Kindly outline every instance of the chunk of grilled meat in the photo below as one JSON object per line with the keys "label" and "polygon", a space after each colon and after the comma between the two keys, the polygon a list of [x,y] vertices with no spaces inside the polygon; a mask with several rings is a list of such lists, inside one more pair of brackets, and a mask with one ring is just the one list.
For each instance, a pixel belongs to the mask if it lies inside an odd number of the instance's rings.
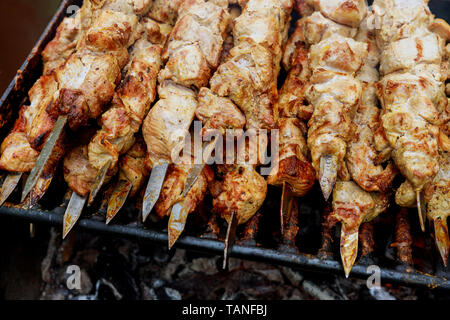
{"label": "chunk of grilled meat", "polygon": [[360,187],[367,191],[379,191],[384,193],[388,191],[395,176],[396,170],[393,164],[389,162],[385,168],[376,162],[381,157],[376,147],[376,140],[375,136],[380,125],[381,127],[380,112],[377,106],[378,104],[376,83],[379,79],[379,74],[377,68],[379,61],[380,53],[375,40],[375,34],[368,29],[368,19],[366,18],[361,24],[356,39],[360,41],[365,41],[368,45],[368,57],[362,67],[357,74],[357,78],[362,81],[363,90],[360,103],[353,121],[354,126],[347,152],[346,160],[349,171],[352,178]]}
{"label": "chunk of grilled meat", "polygon": [[276,119],[283,117],[291,118],[296,117],[303,120],[309,120],[312,114],[313,110],[312,106],[306,101],[306,91],[308,87],[311,74],[308,57],[309,50],[304,42],[300,42],[295,50],[296,56],[295,60],[291,63],[288,75],[280,91],[278,104],[275,113]]}
{"label": "chunk of grilled meat", "polygon": [[196,95],[194,91],[185,87],[167,81],[158,87],[159,100],[150,111],[144,121],[142,130],[144,138],[147,144],[149,160],[152,168],[162,162],[172,162],[172,155],[177,155],[183,146],[184,140],[194,116],[197,105]]}
{"label": "chunk of grilled meat", "polygon": [[189,172],[193,168],[193,163],[190,156],[187,156],[180,159],[180,163],[174,164],[170,166],[164,182],[160,197],[155,205],[156,212],[160,218],[163,218],[170,215],[172,207],[177,203],[181,202],[188,214],[192,213],[203,200],[207,193],[208,185],[214,178],[214,174],[212,170],[209,166],[205,166],[203,172],[187,195],[183,199],[182,195],[185,182]]}
{"label": "chunk of grilled meat", "polygon": [[346,276],[348,276],[355,261],[358,251],[358,232],[360,225],[364,222],[369,222],[386,210],[389,204],[389,198],[386,194],[380,193],[369,193],[360,188],[357,184],[351,181],[338,181],[333,192],[333,210],[329,218],[337,222],[341,222],[341,256]]}
{"label": "chunk of grilled meat", "polygon": [[245,126],[246,120],[245,116],[242,113],[229,99],[217,96],[209,89],[204,87],[200,89],[198,96],[198,106],[195,112],[197,118],[203,122],[202,136],[206,136],[209,130],[220,130],[223,135],[225,131],[229,129],[241,129]]}
{"label": "chunk of grilled meat", "polygon": [[[46,136],[38,133],[36,123],[39,120],[41,128],[51,128],[55,122],[45,113],[45,108],[52,103],[52,95],[57,89],[57,84],[54,74],[50,74],[41,77],[33,86],[29,92],[30,102],[29,106],[25,105],[21,107],[18,118],[12,130],[2,143],[1,148],[0,167],[5,170],[19,172],[27,172],[32,169],[39,153],[35,150],[45,141]],[[29,138],[30,134],[38,137],[30,142]]]}
{"label": "chunk of grilled meat", "polygon": [[281,118],[278,123],[280,139],[279,154],[279,158],[276,165],[267,179],[267,183],[273,185],[281,186],[286,182],[295,196],[303,196],[313,187],[315,180],[315,171],[307,157],[308,151],[304,135],[306,131],[305,125],[298,118]]}
{"label": "chunk of grilled meat", "polygon": [[435,241],[445,266],[447,267],[450,250],[450,241],[448,229],[447,220],[450,215],[450,153],[446,152],[440,155],[439,161],[440,168],[432,183],[425,187],[424,197],[427,204],[427,218],[434,223],[434,231]]}
{"label": "chunk of grilled meat", "polygon": [[350,177],[344,160],[353,118],[362,94],[362,86],[360,81],[354,77],[362,66],[367,56],[367,44],[337,35],[334,35],[312,46],[310,52],[310,59],[313,71],[310,81],[310,86],[307,92],[308,101],[315,107],[308,125],[308,145],[310,149],[314,168],[318,175],[321,158],[326,155],[331,155],[337,158],[339,178],[347,181]]}
{"label": "chunk of grilled meat", "polygon": [[49,42],[42,52],[42,58],[44,67],[43,72],[44,75],[48,74],[59,67],[64,64],[69,57],[75,50],[81,35],[81,14],[78,14],[74,17],[65,17],[57,29],[55,37]]}
{"label": "chunk of grilled meat", "polygon": [[137,139],[133,146],[129,149],[127,153],[122,156],[119,161],[119,169],[118,180],[125,180],[131,182],[132,187],[129,196],[133,198],[140,189],[141,189],[145,182],[145,178],[149,176],[149,171],[145,165],[145,161],[147,154],[146,146],[142,138]]}
{"label": "chunk of grilled meat", "polygon": [[161,66],[161,46],[151,44],[148,40],[143,38],[137,41],[133,47],[130,63],[126,68],[126,76],[117,89],[113,99],[111,108],[101,116],[102,128],[98,131],[89,144],[89,160],[93,166],[99,170],[110,160],[110,168],[116,166],[120,154],[124,153],[134,144],[134,136],[139,130],[144,118],[147,114],[150,107],[156,96],[156,79]]}
{"label": "chunk of grilled meat", "polygon": [[277,101],[277,90],[276,83],[279,70],[283,44],[287,36],[286,32],[292,7],[292,1],[281,2],[277,0],[269,3],[263,0],[250,0],[245,5],[241,15],[237,18],[233,27],[233,34],[235,41],[235,46],[230,50],[227,61],[221,64],[210,81],[211,90],[216,94],[223,97],[229,97],[245,114],[247,121],[247,128],[271,129],[275,127],[275,121],[273,113],[273,108]]}
{"label": "chunk of grilled meat", "polygon": [[238,224],[244,224],[257,212],[262,205],[266,197],[267,191],[267,184],[264,178],[256,172],[252,166],[237,165],[230,170],[225,174],[223,181],[215,181],[211,186],[211,192],[213,196],[213,211],[219,214],[229,223],[233,210],[237,216]]}
{"label": "chunk of grilled meat", "polygon": [[171,163],[173,156],[177,156],[183,146],[185,137],[193,120],[197,106],[196,92],[187,87],[192,85],[200,88],[210,77],[211,69],[217,67],[223,43],[230,20],[227,10],[211,2],[206,2],[202,0],[184,2],[179,11],[179,17],[174,28],[167,39],[162,58],[167,61],[165,69],[160,72],[158,90],[159,100],[148,114],[143,123],[143,135],[148,147],[150,164],[154,167],[162,162]]}
{"label": "chunk of grilled meat", "polygon": [[97,171],[90,163],[88,159],[88,153],[87,146],[80,146],[75,148],[67,154],[65,158],[63,163],[64,177],[70,188],[78,194],[82,196],[88,195],[90,191],[91,185],[94,181]]}
{"label": "chunk of grilled meat", "polygon": [[441,70],[441,63],[443,55],[444,41],[438,34],[432,32],[428,29],[433,20],[426,1],[408,1],[391,0],[387,1],[375,1],[373,6],[376,17],[380,23],[381,28],[376,30],[377,42],[381,45],[382,51],[380,66],[380,71],[383,77],[379,84],[379,96],[383,106],[382,121],[384,132],[392,151],[392,157],[400,171],[410,183],[418,196],[426,184],[432,181],[439,169],[438,158],[438,111],[445,109],[446,101],[444,83],[446,77]]}

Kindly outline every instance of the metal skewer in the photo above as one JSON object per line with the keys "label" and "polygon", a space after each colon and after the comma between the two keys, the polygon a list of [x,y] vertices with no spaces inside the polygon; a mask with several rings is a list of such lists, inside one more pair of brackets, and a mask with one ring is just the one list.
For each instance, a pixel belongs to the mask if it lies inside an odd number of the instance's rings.
{"label": "metal skewer", "polygon": [[152,170],[148,184],[146,189],[144,198],[143,203],[143,211],[142,215],[143,221],[144,223],[159,198],[164,181],[169,165],[170,164],[166,162],[155,166]]}
{"label": "metal skewer", "polygon": [[319,181],[322,192],[326,202],[329,198],[336,182],[337,176],[338,158],[334,155],[323,155],[320,159],[319,177]]}

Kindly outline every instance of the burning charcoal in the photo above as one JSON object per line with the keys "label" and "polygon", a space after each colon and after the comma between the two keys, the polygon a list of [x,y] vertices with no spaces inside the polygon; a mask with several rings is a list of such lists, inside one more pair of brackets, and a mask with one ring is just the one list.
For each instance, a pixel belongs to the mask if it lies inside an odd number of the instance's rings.
{"label": "burning charcoal", "polygon": [[152,278],[151,285],[153,289],[156,289],[161,287],[164,286],[165,282],[164,280],[158,278],[154,278],[153,280]]}
{"label": "burning charcoal", "polygon": [[101,300],[122,300],[124,297],[115,286],[114,284],[109,281],[102,278],[102,279],[99,280],[99,284],[100,284],[98,288],[97,297]]}
{"label": "burning charcoal", "polygon": [[374,300],[396,300],[396,298],[391,295],[387,290],[382,287],[374,287],[369,289],[370,294],[376,299]]}
{"label": "burning charcoal", "polygon": [[170,300],[181,300],[182,298],[182,297],[179,291],[176,290],[171,288],[166,288],[164,289],[165,293]]}
{"label": "burning charcoal", "polygon": [[55,228],[51,228],[50,233],[50,239],[48,244],[46,256],[44,258],[41,263],[41,272],[42,280],[47,283],[50,283],[53,277],[51,273],[52,269],[52,266],[56,252],[58,246],[60,241],[59,233],[57,232]]}
{"label": "burning charcoal", "polygon": [[154,289],[147,286],[145,284],[141,283],[141,299],[144,300],[157,300],[157,296]]}
{"label": "burning charcoal", "polygon": [[311,281],[305,280],[302,285],[303,289],[312,297],[316,299],[323,300],[337,300],[335,293],[328,289],[322,289]]}
{"label": "burning charcoal", "polygon": [[[68,262],[72,255],[74,243],[75,243],[75,239],[76,233],[74,232],[72,233],[71,233],[62,241],[61,245],[58,250],[56,258],[56,262],[59,266],[63,266],[66,262]],[[58,237],[60,237],[59,231],[58,233]]]}
{"label": "burning charcoal", "polygon": [[257,272],[261,274],[269,280],[269,281],[279,283],[283,283],[284,281],[283,277],[281,273],[278,269],[269,269],[265,270],[257,270]]}
{"label": "burning charcoal", "polygon": [[175,274],[181,270],[186,264],[185,255],[185,250],[177,249],[176,250],[174,255],[172,258],[169,263],[167,263],[163,269],[162,275],[163,279],[167,280],[168,281],[172,281],[174,278]]}
{"label": "burning charcoal", "polygon": [[73,259],[73,263],[84,267],[89,270],[91,270],[96,262],[99,255],[99,251],[93,248],[85,248],[84,250],[78,251],[76,257]]}
{"label": "burning charcoal", "polygon": [[294,289],[291,295],[288,299],[289,300],[306,300],[308,297],[307,298],[306,294],[301,293],[298,289]]}
{"label": "burning charcoal", "polygon": [[170,257],[168,249],[166,246],[158,246],[155,251],[154,256],[153,256],[155,261],[160,264],[165,264],[169,261]]}
{"label": "burning charcoal", "polygon": [[197,258],[192,261],[191,269],[194,271],[203,273],[207,275],[212,275],[218,272],[217,265],[217,258]]}
{"label": "burning charcoal", "polygon": [[46,285],[41,295],[40,300],[67,300],[69,295],[69,291],[66,289],[59,287],[55,287],[51,285]]}
{"label": "burning charcoal", "polygon": [[[113,294],[116,299],[120,295],[123,299],[132,300],[139,298],[139,290],[134,279],[129,265],[123,257],[123,256],[117,253],[113,254],[110,254],[102,252],[98,257],[94,267],[94,271],[98,278],[102,280],[103,284],[110,289],[105,290]],[[101,298],[100,291],[99,294],[99,298]]]}
{"label": "burning charcoal", "polygon": [[282,267],[280,268],[283,274],[289,281],[293,286],[298,287],[299,287],[304,278],[302,274],[299,272],[288,267]]}

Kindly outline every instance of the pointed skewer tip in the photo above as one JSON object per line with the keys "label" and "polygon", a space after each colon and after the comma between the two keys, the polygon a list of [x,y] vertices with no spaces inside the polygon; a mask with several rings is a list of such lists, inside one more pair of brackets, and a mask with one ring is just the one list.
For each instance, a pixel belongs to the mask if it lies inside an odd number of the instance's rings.
{"label": "pointed skewer tip", "polygon": [[450,240],[447,223],[445,219],[437,218],[433,221],[435,232],[435,242],[443,262],[444,266],[447,267],[450,250]]}
{"label": "pointed skewer tip", "polygon": [[352,269],[356,259],[358,250],[358,242],[359,234],[358,229],[354,230],[347,230],[347,228],[343,223],[341,226],[340,253],[342,262],[346,278],[348,277]]}
{"label": "pointed skewer tip", "polygon": [[229,254],[234,243],[236,236],[236,231],[238,223],[237,216],[237,214],[234,210],[231,215],[230,220],[228,226],[225,242],[224,248],[223,265],[223,269],[226,270],[227,262],[228,262]]}
{"label": "pointed skewer tip", "polygon": [[189,212],[184,203],[182,202],[178,202],[173,205],[170,216],[168,224],[168,232],[169,250],[171,249],[178,239],[184,230],[188,216]]}
{"label": "pointed skewer tip", "polygon": [[320,158],[319,177],[319,183],[325,200],[328,201],[329,198],[332,192],[337,179],[338,159],[335,155],[324,155]]}
{"label": "pointed skewer tip", "polygon": [[417,190],[416,193],[417,208],[418,212],[419,220],[422,233],[423,232],[425,232],[424,213],[425,215],[425,204],[422,198],[421,191]]}
{"label": "pointed skewer tip", "polygon": [[158,199],[159,198],[164,181],[169,165],[169,163],[164,163],[155,166],[152,170],[147,186],[144,197],[142,211],[142,217],[144,223],[152,210]]}

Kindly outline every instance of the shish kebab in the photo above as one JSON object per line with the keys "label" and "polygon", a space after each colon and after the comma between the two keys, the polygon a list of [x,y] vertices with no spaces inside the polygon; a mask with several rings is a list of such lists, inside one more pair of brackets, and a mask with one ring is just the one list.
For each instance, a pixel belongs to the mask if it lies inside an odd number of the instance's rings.
{"label": "shish kebab", "polygon": [[[210,169],[203,170],[201,179],[206,179],[194,185],[195,191],[189,192],[187,197],[180,201],[180,196],[187,174],[192,168],[192,152],[189,152],[181,158],[181,163],[173,164],[169,167],[162,187],[160,196],[155,206],[155,210],[157,214],[161,219],[170,215],[168,227],[169,231],[169,247],[171,247],[183,230],[187,219],[187,215],[196,210],[197,207],[202,201],[207,192],[208,182],[212,179],[213,173]],[[145,146],[140,152],[145,151],[145,155],[146,159],[140,158],[135,151],[129,150],[135,154],[129,156],[128,153],[120,159],[120,175],[129,177],[128,182],[119,177],[119,181],[108,203],[107,220],[108,223],[121,207],[128,196],[127,186],[133,181],[133,188],[130,194],[139,190],[146,176],[148,176],[147,171],[152,169],[147,156],[147,152]],[[237,122],[243,122],[242,127],[245,123],[245,116],[233,113],[233,109],[228,108],[229,104],[222,105],[222,101],[218,99],[211,100],[206,104],[200,103],[203,99],[202,89],[199,93],[199,103],[205,107],[196,109],[197,116],[207,118],[212,127],[219,127],[222,119],[227,121],[228,125]],[[229,49],[232,45],[233,39],[230,31],[224,43],[220,61],[222,62],[228,54]],[[228,7],[232,20],[240,14],[240,9],[234,5]],[[176,205],[172,211],[178,212],[172,216],[171,210],[175,203]],[[209,127],[207,124],[204,130]],[[183,149],[186,151],[188,146]],[[144,156],[141,152],[140,156]]]}
{"label": "shish kebab", "polygon": [[149,112],[143,123],[143,136],[147,145],[149,166],[153,169],[144,196],[142,217],[144,222],[160,196],[166,174],[169,168],[179,156],[185,143],[186,136],[193,120],[198,106],[197,90],[208,84],[212,72],[218,65],[221,57],[223,45],[225,40],[231,19],[228,10],[228,1],[185,0],[180,6],[178,19],[166,42],[163,54],[163,60],[167,62],[165,67],[160,73],[158,79],[158,88],[159,100]]}
{"label": "shish kebab", "polygon": [[307,130],[304,121],[309,120],[312,112],[310,106],[305,104],[305,93],[308,85],[308,81],[311,74],[309,66],[308,55],[309,51],[306,47],[302,32],[302,20],[300,20],[294,33],[288,40],[284,49],[283,63],[285,68],[289,73],[280,91],[280,95],[275,113],[278,122],[279,138],[279,150],[276,164],[267,178],[268,185],[282,186],[280,217],[281,235],[285,236],[285,228],[291,216],[294,197],[302,197],[311,189],[315,181],[316,174],[308,157],[309,152],[306,143],[305,135]]}
{"label": "shish kebab", "polygon": [[[212,99],[222,100],[224,105],[228,103],[232,111],[234,103],[244,113],[246,120],[245,126],[250,137],[249,143],[245,140],[238,145],[237,155],[244,156],[234,166],[218,165],[218,169],[224,172],[223,181],[216,181],[212,183],[210,188],[213,198],[213,211],[223,217],[228,222],[228,227],[224,252],[224,269],[227,262],[228,255],[235,238],[236,227],[247,222],[259,209],[265,199],[267,191],[267,184],[264,178],[256,171],[257,161],[262,159],[267,147],[267,137],[260,133],[260,129],[273,129],[276,125],[273,113],[278,100],[277,81],[282,53],[282,47],[287,39],[292,2],[288,1],[249,0],[243,6],[241,15],[236,19],[233,28],[234,46],[230,51],[228,57],[224,63],[220,65],[210,81],[210,90],[203,89],[204,93]],[[204,121],[200,114],[196,115]]]}
{"label": "shish kebab", "polygon": [[[160,195],[154,207],[157,215],[162,219],[167,216],[169,216],[168,222],[169,248],[171,248],[185,228],[188,216],[190,214],[196,210],[208,192],[208,186],[214,176],[213,171],[207,166],[203,166],[200,175],[186,195],[184,197],[182,194],[186,179],[195,166],[195,152],[199,152],[192,148],[195,144],[196,137],[200,139],[211,134],[215,134],[218,129],[223,135],[226,128],[242,128],[245,123],[245,117],[234,104],[226,99],[213,95],[209,89],[203,87],[199,90],[198,97],[198,106],[195,112],[196,116],[205,124],[201,132],[193,132],[194,145],[191,140],[185,140],[186,144],[183,150],[183,155],[178,163],[173,163],[169,167],[161,189]],[[232,34],[230,26],[227,29],[228,35],[223,44],[223,48],[220,58],[220,63],[223,63],[232,45]],[[240,10],[235,4],[230,4],[228,8],[231,20],[234,20],[240,14]]]}
{"label": "shish kebab", "polygon": [[330,226],[341,221],[340,252],[345,274],[347,278],[358,254],[359,230],[362,223],[368,223],[386,210],[389,204],[389,191],[393,180],[397,172],[395,166],[389,161],[384,169],[379,162],[388,160],[385,155],[377,151],[376,142],[382,140],[384,136],[377,136],[379,133],[378,129],[381,124],[378,105],[376,83],[379,79],[379,74],[377,68],[380,58],[380,52],[375,41],[375,34],[369,29],[370,15],[361,24],[355,40],[368,42],[368,58],[355,77],[362,82],[363,93],[352,124],[353,126],[345,160],[351,177],[353,181],[338,181],[333,192],[332,211],[328,218]]}
{"label": "shish kebab", "polygon": [[[140,32],[138,15],[144,14],[147,10],[149,5],[148,1],[131,2],[120,0],[111,0],[99,2],[84,1],[85,12],[89,12],[89,19],[82,20],[89,26],[82,25],[82,32],[75,51],[63,65],[55,71],[57,87],[52,97],[51,103],[41,111],[49,121],[39,121],[34,128],[33,134],[28,137],[32,144],[45,141],[43,148],[26,182],[22,195],[22,201],[39,182],[44,169],[50,163],[55,166],[63,152],[58,152],[58,146],[62,144],[64,128],[67,122],[71,130],[77,130],[88,123],[89,119],[96,119],[102,112],[104,107],[111,99],[116,86],[120,79],[120,70],[128,61],[128,47],[134,43]],[[49,184],[45,184],[42,194],[44,193]]]}
{"label": "shish kebab", "polygon": [[[326,37],[320,37],[321,33],[317,33],[318,37],[306,38],[311,41],[309,57],[312,73],[306,95],[307,100],[313,107],[313,113],[308,123],[308,134],[307,143],[311,153],[312,162],[315,169],[325,199],[329,199],[338,175],[341,180],[349,180],[350,176],[344,160],[350,133],[351,123],[361,96],[362,88],[360,81],[355,78],[356,73],[362,66],[367,56],[367,43],[356,41],[349,36],[341,33],[334,33]],[[367,13],[367,2],[362,0],[334,1],[318,1],[306,1],[307,4],[320,14],[317,18],[309,20],[314,24],[315,19],[330,20],[347,28],[357,28]],[[304,32],[308,33],[307,27]]]}
{"label": "shish kebab", "polygon": [[[314,108],[308,102],[306,96],[312,74],[309,57],[311,45],[318,43],[336,33],[345,37],[353,37],[356,29],[338,23],[325,17],[325,12],[314,11],[314,3],[305,1],[296,1],[296,8],[302,17],[297,23],[296,28],[286,44],[283,60],[283,64],[287,70],[291,69],[281,90],[278,108],[280,139],[280,156],[278,160],[278,165],[268,177],[268,184],[283,186],[280,214],[281,220],[281,230],[284,231],[285,220],[289,215],[290,201],[292,201],[292,195],[303,196],[309,191],[314,183],[316,173],[308,158],[309,151],[303,136],[306,132],[306,127],[300,120],[307,121],[311,118]],[[321,4],[316,1],[317,8],[321,8]]]}
{"label": "shish kebab", "polygon": [[[444,82],[447,77],[441,68],[445,43],[445,39],[430,29],[434,24],[434,18],[429,9],[426,1],[422,0],[399,1],[393,0],[375,1],[373,7],[379,29],[376,29],[377,42],[382,51],[380,67],[380,72],[383,77],[379,83],[379,97],[383,107],[382,118],[383,131],[388,141],[387,148],[400,171],[412,187],[415,193],[421,228],[425,231],[424,218],[425,211],[423,207],[425,204],[422,198],[424,186],[432,181],[439,170],[439,162],[438,149],[442,141],[441,136],[446,135],[439,129],[439,113],[446,108],[447,102]],[[441,26],[448,25],[441,19]]]}
{"label": "shish kebab", "polygon": [[[134,70],[128,77],[127,84],[123,85],[129,90],[123,88],[118,96],[123,102],[115,98],[115,102],[120,102],[107,118],[114,119],[114,114],[122,114],[122,109],[126,104],[127,117],[120,117],[131,121],[115,129],[106,127],[100,131],[89,145],[90,154],[94,156],[100,156],[104,153],[103,158],[112,157],[115,161],[118,155],[126,151],[126,140],[131,141],[132,137],[129,133],[139,130],[143,119],[147,113],[150,105],[147,104],[154,100],[154,93],[156,85],[156,78],[162,64],[150,63],[152,57],[161,60],[160,56],[161,52],[149,43],[163,46],[176,21],[181,0],[174,0],[166,1],[154,0],[149,11],[142,20],[147,39],[141,41],[140,49],[135,50],[133,65],[145,73],[142,77]],[[129,197],[133,197],[141,188],[151,168],[148,166],[146,145],[140,135],[133,146],[118,160],[118,178],[108,202],[106,224],[110,223]],[[102,184],[100,171],[100,179],[93,176],[91,181],[99,181],[95,187],[96,191],[100,190]],[[144,85],[139,85],[136,79],[141,79]],[[127,97],[132,94],[139,99]],[[147,60],[146,64],[142,59]]]}
{"label": "shish kebab", "polygon": [[[50,93],[55,91],[57,87],[54,71],[64,64],[67,59],[75,50],[76,46],[81,34],[81,26],[82,16],[85,16],[86,6],[81,8],[74,17],[65,17],[57,29],[56,35],[47,45],[42,52],[43,68],[43,75],[38,79],[29,92],[30,106],[22,105],[19,111],[19,116],[15,123],[14,127],[2,143],[0,149],[0,168],[9,172],[2,186],[0,200],[0,206],[4,203],[15,188],[24,173],[31,171],[39,154],[39,150],[35,150],[30,144],[28,137],[32,132],[34,118],[38,119],[38,115],[51,103],[51,94],[45,95],[45,93]],[[38,121],[44,121],[40,117]],[[37,201],[33,199],[32,202]]]}
{"label": "shish kebab", "polygon": [[[74,191],[65,213],[63,236],[67,235],[80,216],[88,195],[91,204],[105,181],[110,179],[117,173],[119,156],[130,150],[129,154],[120,170],[122,180],[126,177],[124,169],[136,159],[135,165],[141,164],[143,159],[138,159],[142,153],[142,147],[138,141],[134,146],[135,135],[140,129],[143,120],[156,96],[156,80],[161,67],[161,59],[162,43],[172,27],[166,24],[160,24],[148,18],[142,18],[140,24],[143,29],[143,36],[134,43],[131,50],[130,61],[123,71],[125,77],[117,88],[110,108],[101,116],[102,126],[91,140],[88,146],[79,147],[73,150],[64,160],[64,172],[65,178],[70,187]],[[134,180],[134,193],[142,180],[138,175]],[[128,184],[123,185],[129,193],[133,187],[133,183],[128,180]],[[82,169],[77,165],[78,160],[86,164]],[[97,174],[92,175],[96,170]]]}
{"label": "shish kebab", "polygon": [[[350,143],[354,116],[362,98],[363,84],[357,77],[357,73],[361,70],[368,56],[368,45],[365,39],[354,39],[358,28],[367,14],[368,9],[365,1],[307,1],[297,1],[297,9],[303,17],[297,24],[297,29],[293,36],[305,44],[309,51],[308,60],[311,71],[308,86],[305,93],[305,99],[312,105],[312,114],[308,124],[308,131],[307,144],[310,150],[313,164],[325,199],[328,199],[335,186],[334,194],[346,195],[345,202],[352,201],[368,200],[367,197],[360,199],[363,194],[342,193],[344,186],[353,187],[353,192],[360,190],[355,183],[347,182],[351,178],[346,161],[347,149]],[[356,219],[360,216],[337,208],[333,208],[335,219],[345,222],[349,219]],[[347,277],[353,261],[346,259],[346,248],[341,246],[342,257],[345,271]],[[346,224],[342,223],[341,243],[348,243],[349,239],[344,232]],[[356,246],[358,239],[358,233],[352,235],[350,245],[354,246],[356,237]],[[340,181],[336,182],[339,173]]]}

